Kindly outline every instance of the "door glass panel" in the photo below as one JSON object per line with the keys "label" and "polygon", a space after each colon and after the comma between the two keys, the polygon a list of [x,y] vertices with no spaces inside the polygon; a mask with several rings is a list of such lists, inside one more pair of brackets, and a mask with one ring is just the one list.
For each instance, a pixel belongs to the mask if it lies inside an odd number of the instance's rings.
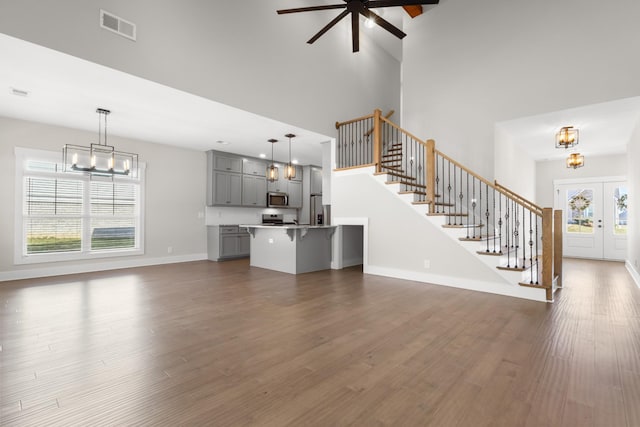
{"label": "door glass panel", "polygon": [[569,189],[567,192],[567,209],[566,207],[567,216],[566,231],[569,233],[590,234],[594,234],[593,221],[593,189]]}
{"label": "door glass panel", "polygon": [[627,235],[627,187],[617,187],[614,191],[614,196],[613,200],[614,206],[614,234],[621,235]]}

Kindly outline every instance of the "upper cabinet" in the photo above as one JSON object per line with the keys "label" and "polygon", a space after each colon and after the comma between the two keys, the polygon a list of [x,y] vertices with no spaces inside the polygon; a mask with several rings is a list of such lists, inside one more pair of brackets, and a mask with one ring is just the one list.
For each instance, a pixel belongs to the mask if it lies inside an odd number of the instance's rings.
{"label": "upper cabinet", "polygon": [[247,175],[260,176],[265,177],[266,173],[267,163],[261,160],[243,159],[243,168],[242,170],[243,174]]}
{"label": "upper cabinet", "polygon": [[302,208],[302,183],[303,167],[296,165],[296,178],[291,181],[284,179],[284,165],[280,163],[276,164],[279,169],[279,179],[274,182],[269,182],[266,178],[267,167],[271,163],[260,159],[246,158],[238,155],[210,150],[207,154],[207,206],[228,206],[267,207],[266,193],[270,191],[288,193],[290,202],[289,207],[294,208]]}
{"label": "upper cabinet", "polygon": [[213,168],[214,170],[230,172],[242,173],[243,163],[242,158],[231,155],[215,153],[213,156]]}

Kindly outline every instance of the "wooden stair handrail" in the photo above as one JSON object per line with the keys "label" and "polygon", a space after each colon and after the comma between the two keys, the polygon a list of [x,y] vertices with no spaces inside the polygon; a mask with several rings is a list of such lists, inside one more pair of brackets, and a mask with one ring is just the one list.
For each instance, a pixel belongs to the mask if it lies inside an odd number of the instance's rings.
{"label": "wooden stair handrail", "polygon": [[[493,189],[512,199],[521,206],[530,210],[538,216],[542,216],[543,210],[538,206],[527,201],[510,190],[505,189],[501,186],[497,186],[493,183],[477,174],[466,167],[445,154],[438,150],[435,150],[436,153],[450,162],[460,168],[480,181],[486,184]],[[513,197],[514,195],[518,197]]]}
{"label": "wooden stair handrail", "polygon": [[342,126],[360,121],[374,118],[374,114],[369,114],[371,115],[364,116],[354,119],[343,122],[340,122],[336,121],[335,125],[336,129],[338,129]]}
{"label": "wooden stair handrail", "polygon": [[543,208],[532,202],[519,195],[506,187],[501,185],[495,180],[494,182],[496,187],[499,189],[503,190],[508,193],[512,198],[517,199],[530,206],[532,210],[542,212]]}
{"label": "wooden stair handrail", "polygon": [[[382,118],[387,119],[392,116],[395,112],[394,110],[391,110]],[[363,136],[367,137],[371,135],[374,131],[374,127],[373,127],[363,134],[365,135]]]}

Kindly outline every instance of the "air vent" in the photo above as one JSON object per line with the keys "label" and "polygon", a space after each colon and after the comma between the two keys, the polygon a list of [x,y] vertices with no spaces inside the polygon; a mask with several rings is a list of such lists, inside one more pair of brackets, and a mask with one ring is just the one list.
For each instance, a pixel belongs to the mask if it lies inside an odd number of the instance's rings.
{"label": "air vent", "polygon": [[19,89],[11,87],[10,90],[13,95],[24,97],[28,97],[29,96],[29,92],[26,90]]}
{"label": "air vent", "polygon": [[104,10],[100,10],[100,27],[113,32],[131,40],[136,41],[136,25],[113,14]]}

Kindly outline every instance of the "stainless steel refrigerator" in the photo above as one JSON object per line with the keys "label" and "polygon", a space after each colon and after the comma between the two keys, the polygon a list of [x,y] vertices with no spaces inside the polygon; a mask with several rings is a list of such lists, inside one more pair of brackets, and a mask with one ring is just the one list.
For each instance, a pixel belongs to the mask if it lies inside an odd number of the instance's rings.
{"label": "stainless steel refrigerator", "polygon": [[324,224],[324,217],[322,201],[322,194],[311,194],[310,199],[310,216],[309,220],[311,225],[319,225]]}

